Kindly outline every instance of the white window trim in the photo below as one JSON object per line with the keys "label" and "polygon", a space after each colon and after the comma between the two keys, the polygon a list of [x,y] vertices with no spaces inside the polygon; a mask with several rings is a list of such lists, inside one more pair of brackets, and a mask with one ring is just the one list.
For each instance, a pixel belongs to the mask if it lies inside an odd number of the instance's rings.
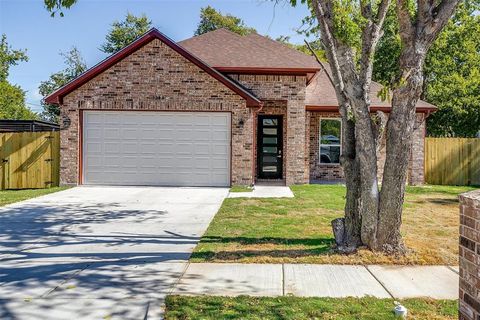
{"label": "white window trim", "polygon": [[[319,122],[319,137],[318,144],[319,142],[318,157],[318,163],[322,165],[329,166],[338,166],[341,164],[339,163],[322,163],[321,160],[321,156],[320,154],[322,145],[323,146],[339,146],[340,148],[340,156],[342,153],[342,137],[343,131],[341,118],[320,117]],[[321,141],[321,132],[322,134],[321,127],[321,121],[324,120],[336,120],[340,122],[340,143],[338,144],[322,144]]]}

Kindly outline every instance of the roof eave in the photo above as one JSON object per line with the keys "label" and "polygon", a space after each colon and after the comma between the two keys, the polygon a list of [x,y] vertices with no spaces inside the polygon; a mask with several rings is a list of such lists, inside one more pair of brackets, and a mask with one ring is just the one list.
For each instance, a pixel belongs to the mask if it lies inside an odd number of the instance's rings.
{"label": "roof eave", "polygon": [[214,69],[220,72],[227,73],[232,73],[255,74],[266,74],[289,75],[305,75],[313,73],[317,73],[321,68],[280,68],[258,67],[243,67],[221,66],[213,66]]}
{"label": "roof eave", "polygon": [[[306,105],[306,109],[307,111],[318,112],[337,112],[339,108],[338,106],[334,105],[314,105],[308,104]],[[416,110],[417,113],[431,113],[436,111],[437,107],[433,106],[431,107],[417,107]],[[369,111],[380,111],[388,113],[391,111],[391,107],[383,106],[371,106]]]}

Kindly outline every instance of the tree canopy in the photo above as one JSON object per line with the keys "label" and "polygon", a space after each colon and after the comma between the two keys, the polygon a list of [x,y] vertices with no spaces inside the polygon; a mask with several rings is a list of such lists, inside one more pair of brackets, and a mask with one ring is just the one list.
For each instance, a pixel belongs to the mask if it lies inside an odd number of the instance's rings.
{"label": "tree canopy", "polygon": [[28,57],[26,54],[26,50],[18,50],[14,49],[8,44],[6,35],[2,34],[0,42],[0,81],[6,80],[9,74],[9,70],[11,66],[18,65],[18,63],[28,61]]}
{"label": "tree canopy", "polygon": [[21,119],[25,120],[32,119],[36,119],[37,115],[26,106],[25,99],[25,91],[20,88],[20,86],[11,84],[8,80],[9,71],[11,66],[14,66],[23,61],[28,61],[28,57],[25,50],[18,50],[14,49],[8,44],[6,35],[3,33],[0,43],[0,119]]}
{"label": "tree canopy", "polygon": [[[477,13],[480,8],[480,1],[463,1],[457,9],[455,14],[444,29],[433,43],[426,57],[424,68],[425,77],[422,98],[438,107],[438,110],[427,119],[427,134],[433,136],[474,137],[480,129],[480,17]],[[397,19],[394,6],[392,3],[383,28],[383,35],[376,50],[373,71],[373,79],[387,86],[391,86],[400,76],[399,63],[401,44]]]}
{"label": "tree canopy", "polygon": [[[66,68],[51,75],[48,80],[41,82],[39,86],[39,93],[45,97],[75,78],[87,69],[86,64],[80,52],[76,47],[72,47],[69,51],[60,53],[63,58]],[[42,100],[42,105],[44,109],[41,115],[44,119],[49,121],[58,122],[58,118],[60,114],[59,106],[55,105],[49,104]]]}
{"label": "tree canopy", "polygon": [[132,14],[128,13],[123,21],[114,21],[111,26],[111,29],[106,36],[106,42],[101,46],[100,50],[106,53],[115,53],[135,40],[149,30],[152,26],[152,22],[147,18],[145,14],[138,17]]}
{"label": "tree canopy", "polygon": [[76,0],[44,0],[44,3],[45,7],[50,13],[52,17],[58,12],[61,17],[63,17],[64,16],[63,9],[68,9],[72,6],[78,1]]}
{"label": "tree canopy", "polygon": [[246,25],[243,20],[230,14],[223,14],[212,7],[208,6],[201,9],[200,16],[201,19],[194,33],[195,35],[199,35],[222,28],[224,28],[240,35],[245,35],[256,31],[255,29],[247,26]]}
{"label": "tree canopy", "polygon": [[428,118],[428,134],[434,136],[475,137],[480,131],[480,17],[478,13],[480,6],[464,3],[431,48],[427,57],[425,65],[425,84],[424,99],[438,106],[438,110]]}

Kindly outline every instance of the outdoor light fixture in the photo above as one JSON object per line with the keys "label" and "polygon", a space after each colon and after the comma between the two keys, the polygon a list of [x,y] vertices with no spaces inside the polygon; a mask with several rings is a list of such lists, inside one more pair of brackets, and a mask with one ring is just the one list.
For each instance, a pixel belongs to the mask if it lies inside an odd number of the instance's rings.
{"label": "outdoor light fixture", "polygon": [[68,117],[64,116],[62,120],[63,128],[67,128],[69,127],[71,123],[71,119]]}
{"label": "outdoor light fixture", "polygon": [[243,127],[244,123],[244,120],[242,119],[240,119],[238,125],[239,123],[239,126]]}

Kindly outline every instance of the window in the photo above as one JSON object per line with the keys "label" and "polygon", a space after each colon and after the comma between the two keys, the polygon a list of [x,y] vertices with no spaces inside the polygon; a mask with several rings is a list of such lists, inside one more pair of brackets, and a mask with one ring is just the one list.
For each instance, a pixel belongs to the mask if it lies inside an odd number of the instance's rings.
{"label": "window", "polygon": [[341,119],[320,119],[320,163],[325,164],[340,164],[341,144]]}

